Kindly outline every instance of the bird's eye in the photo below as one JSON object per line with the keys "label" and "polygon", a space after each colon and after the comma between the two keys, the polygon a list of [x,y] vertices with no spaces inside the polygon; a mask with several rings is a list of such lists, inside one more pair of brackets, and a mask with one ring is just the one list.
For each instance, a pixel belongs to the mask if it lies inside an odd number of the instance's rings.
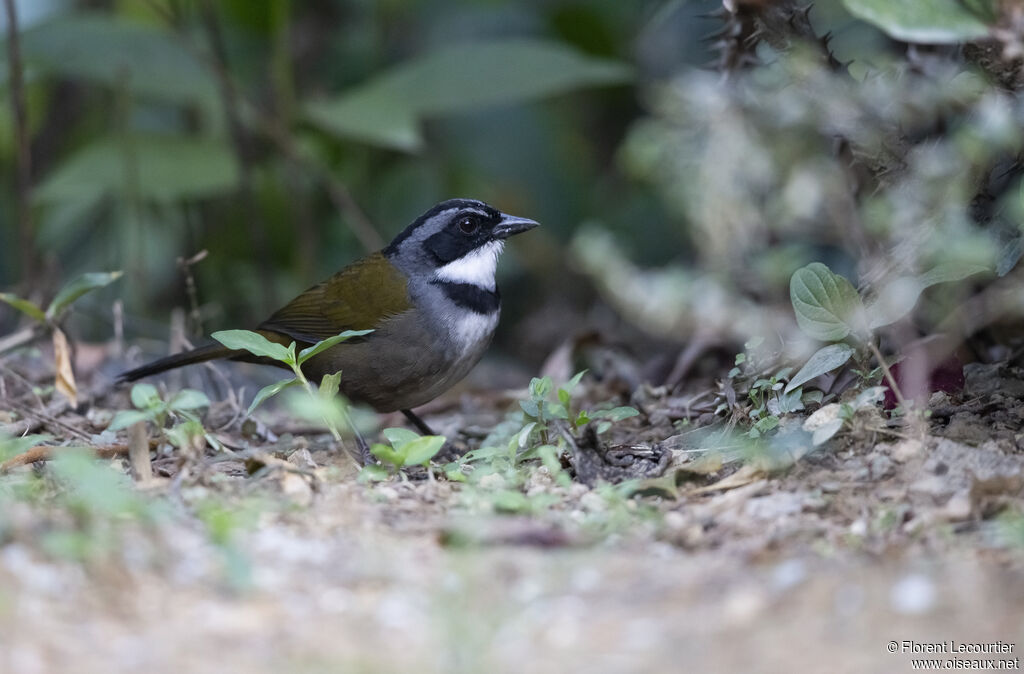
{"label": "bird's eye", "polygon": [[473,234],[479,227],[479,218],[472,216],[463,216],[458,219],[458,226],[461,231],[466,234]]}

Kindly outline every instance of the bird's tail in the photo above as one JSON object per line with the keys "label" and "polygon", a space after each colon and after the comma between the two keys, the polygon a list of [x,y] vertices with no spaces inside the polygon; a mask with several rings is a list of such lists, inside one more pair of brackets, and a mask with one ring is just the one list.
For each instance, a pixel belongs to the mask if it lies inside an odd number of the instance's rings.
{"label": "bird's tail", "polygon": [[137,368],[120,374],[117,378],[117,383],[131,382],[155,374],[187,365],[203,362],[220,358],[231,358],[241,353],[218,344],[211,344],[159,359]]}

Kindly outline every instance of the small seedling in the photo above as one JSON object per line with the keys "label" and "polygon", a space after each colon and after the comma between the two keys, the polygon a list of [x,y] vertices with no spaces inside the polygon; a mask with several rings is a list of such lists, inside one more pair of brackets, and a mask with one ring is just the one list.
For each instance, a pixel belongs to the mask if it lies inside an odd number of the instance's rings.
{"label": "small seedling", "polygon": [[[215,448],[220,448],[219,442],[210,434],[205,431],[199,419],[198,410],[209,406],[210,402],[205,393],[192,389],[184,389],[165,399],[161,397],[155,386],[147,383],[140,383],[133,386],[130,396],[132,404],[137,409],[117,411],[106,430],[115,431],[120,430],[141,422],[148,422],[173,445],[180,448],[188,446],[194,438],[203,437]],[[176,422],[172,428],[166,429],[168,421]]]}
{"label": "small seedling", "polygon": [[[102,273],[86,273],[76,278],[60,289],[45,310],[32,302],[9,293],[0,293],[0,299],[34,320],[41,326],[51,332],[54,352],[55,368],[55,388],[69,399],[73,406],[77,404],[77,388],[72,366],[71,351],[68,340],[60,325],[62,319],[74,302],[87,293],[105,287],[122,276],[121,271]],[[29,332],[29,340],[34,333]]]}
{"label": "small seedling", "polygon": [[[381,431],[391,446],[378,443],[371,447],[372,454],[398,471],[407,466],[419,465],[428,468],[430,461],[442,448],[446,440],[445,436],[421,436],[410,430],[401,428],[388,428]],[[361,472],[362,480],[377,481],[388,478],[388,471],[384,467],[371,465],[363,468]]]}
{"label": "small seedling", "polygon": [[348,330],[296,352],[296,342],[291,342],[287,347],[269,340],[259,333],[243,330],[227,330],[213,333],[212,337],[230,349],[247,351],[259,357],[269,358],[285,364],[292,370],[294,377],[266,386],[257,393],[248,410],[249,415],[263,402],[288,388],[301,385],[308,395],[308,403],[318,414],[337,441],[341,439],[340,428],[342,424],[352,427],[346,408],[337,402],[341,372],[326,376],[320,382],[319,393],[315,392],[302,370],[302,365],[323,351],[349,339],[369,334],[372,330]]}

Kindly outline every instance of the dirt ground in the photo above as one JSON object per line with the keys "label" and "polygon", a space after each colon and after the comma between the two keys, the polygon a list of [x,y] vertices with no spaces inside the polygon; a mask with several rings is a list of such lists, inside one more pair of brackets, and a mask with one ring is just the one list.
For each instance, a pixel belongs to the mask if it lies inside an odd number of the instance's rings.
{"label": "dirt ground", "polygon": [[[0,672],[60,672],[571,672],[759,671],[912,672],[914,658],[941,658],[945,668],[972,667],[968,660],[991,658],[1018,670],[1024,642],[1024,434],[1024,408],[1012,392],[1024,386],[1015,368],[994,366],[969,378],[962,393],[933,395],[924,436],[863,421],[784,469],[752,470],[753,462],[722,461],[709,467],[697,422],[681,427],[659,411],[679,406],[664,393],[648,396],[640,416],[617,424],[613,441],[657,443],[672,455],[634,497],[606,486],[559,482],[544,468],[534,468],[520,490],[528,499],[510,508],[491,498],[496,486],[413,477],[374,484],[357,483],[353,464],[321,435],[298,434],[256,447],[264,463],[255,473],[243,450],[227,458],[207,452],[182,476],[178,459],[155,460],[157,478],[142,491],[144,503],[162,503],[167,513],[153,521],[116,515],[101,521],[72,507],[56,512],[43,500],[7,499],[0,523]],[[444,429],[483,427],[502,417],[515,395],[479,400],[464,396],[435,407],[428,420]],[[87,409],[36,416],[32,426],[53,432],[63,425],[97,431],[127,399],[122,391],[99,398]],[[51,533],[72,530],[112,542],[86,556],[55,553]],[[995,643],[1002,653],[914,654],[915,646]],[[48,471],[41,462],[0,478],[8,491]],[[33,419],[7,376],[7,402],[20,401],[7,426]],[[118,474],[128,473],[126,458],[103,460]]]}

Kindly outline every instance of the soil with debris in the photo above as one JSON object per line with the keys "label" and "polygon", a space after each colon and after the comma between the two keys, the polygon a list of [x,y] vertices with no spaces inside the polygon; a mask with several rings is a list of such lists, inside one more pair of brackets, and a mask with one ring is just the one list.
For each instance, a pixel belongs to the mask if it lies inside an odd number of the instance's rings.
{"label": "soil with debris", "polygon": [[[13,469],[1,479],[0,559],[0,672],[258,672],[417,671],[431,672],[812,671],[849,672],[911,671],[913,657],[1018,659],[1024,646],[1024,434],[1023,378],[1014,368],[990,366],[970,373],[962,392],[933,395],[924,434],[882,422],[878,412],[785,467],[772,467],[703,451],[709,399],[648,390],[631,394],[642,415],[618,423],[605,437],[581,435],[561,481],[545,467],[534,467],[522,488],[499,484],[500,475],[472,485],[420,473],[379,483],[360,483],[351,459],[322,434],[293,427],[283,414],[264,417],[270,430],[243,420],[236,404],[216,403],[204,422],[227,449],[205,450],[187,460],[163,447],[156,449],[152,478],[138,488],[144,509],[159,503],[159,514],[104,519],[77,501],[55,506],[18,490],[52,471],[44,462]],[[88,396],[77,410],[30,389],[44,379],[36,363],[7,361],[3,374],[3,427],[16,433],[46,431],[60,444],[94,445],[115,410],[131,408],[124,390]],[[516,406],[523,392],[484,396],[465,392],[448,396],[426,410],[428,422],[472,445]],[[915,644],[1002,642],[1002,654],[912,654]],[[99,465],[129,475],[129,457],[115,451]],[[609,392],[593,383],[583,397],[606,401]],[[631,493],[608,486],[629,477]],[[511,505],[491,496],[521,494]]]}

